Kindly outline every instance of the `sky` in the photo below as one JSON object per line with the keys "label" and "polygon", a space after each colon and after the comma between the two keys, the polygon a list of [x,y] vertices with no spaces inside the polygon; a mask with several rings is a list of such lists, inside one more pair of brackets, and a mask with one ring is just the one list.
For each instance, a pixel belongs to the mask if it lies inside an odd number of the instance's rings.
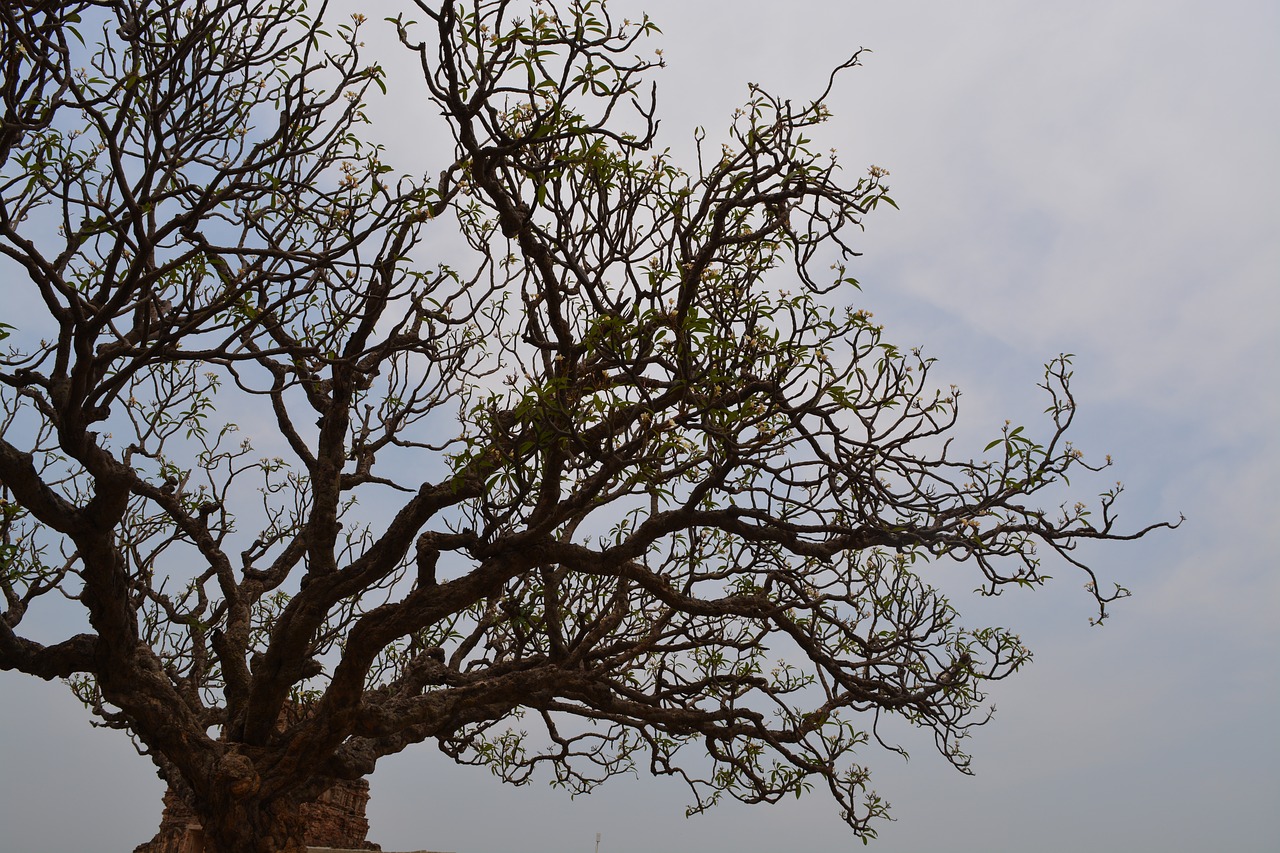
{"label": "sky", "polygon": [[[1102,628],[1091,627],[1083,579],[1063,566],[1047,589],[986,600],[970,596],[965,567],[937,566],[936,582],[961,591],[956,601],[968,624],[1000,624],[1018,631],[1037,656],[1028,670],[990,690],[998,714],[970,743],[975,777],[960,776],[921,739],[905,738],[912,760],[869,748],[861,755],[894,815],[870,849],[887,853],[918,851],[1272,851],[1280,784],[1280,740],[1273,718],[1280,701],[1280,429],[1280,207],[1280,5],[1268,2],[818,2],[610,0],[620,14],[653,14],[668,67],[658,77],[664,143],[681,152],[697,124],[714,135],[745,96],[747,80],[800,100],[820,92],[829,70],[862,45],[874,51],[840,79],[818,142],[838,149],[851,180],[872,164],[885,168],[901,211],[880,208],[857,240],[861,306],[873,311],[890,339],[939,358],[934,379],[963,388],[961,438],[992,434],[1006,418],[1032,423],[1044,405],[1035,387],[1043,362],[1064,351],[1077,355],[1078,444],[1093,460],[1109,452],[1126,487],[1121,518],[1134,526],[1187,516],[1181,529],[1088,552],[1100,575],[1134,591]],[[687,793],[670,780],[621,778],[578,800],[543,785],[505,788],[483,770],[459,768],[426,746],[386,761],[372,778],[371,837],[387,850],[446,849],[460,853],[590,853],[600,832],[599,853],[815,853],[860,847],[821,793],[773,807],[726,806],[686,820]],[[44,853],[126,850],[149,838],[158,822],[162,786],[120,733],[97,731],[63,686],[0,672],[0,849]],[[395,153],[420,140],[412,66],[389,53],[393,98],[374,108],[375,127]],[[1085,483],[1091,495],[1111,482]]]}

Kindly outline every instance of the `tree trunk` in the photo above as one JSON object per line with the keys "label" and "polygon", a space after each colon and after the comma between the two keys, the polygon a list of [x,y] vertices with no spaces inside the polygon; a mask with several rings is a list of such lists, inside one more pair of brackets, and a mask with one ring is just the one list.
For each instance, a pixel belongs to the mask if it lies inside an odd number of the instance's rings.
{"label": "tree trunk", "polygon": [[202,827],[203,853],[306,853],[305,826],[299,800],[276,790],[271,797],[264,796],[263,781],[252,761],[238,751],[229,751],[217,761],[207,785],[195,790],[194,804]]}
{"label": "tree trunk", "polygon": [[217,808],[202,809],[203,853],[306,853],[305,824],[298,804],[288,798],[264,802],[252,797],[241,799],[230,793],[224,797],[217,797]]}
{"label": "tree trunk", "polygon": [[250,759],[239,751],[229,750],[207,767],[199,790],[174,770],[164,797],[164,812],[155,838],[137,847],[133,853],[298,853],[308,846],[377,851],[381,847],[367,840],[369,828],[366,812],[370,787],[365,779],[329,780],[329,787],[321,789],[312,781],[299,787],[287,785],[288,779],[273,778],[265,782]]}

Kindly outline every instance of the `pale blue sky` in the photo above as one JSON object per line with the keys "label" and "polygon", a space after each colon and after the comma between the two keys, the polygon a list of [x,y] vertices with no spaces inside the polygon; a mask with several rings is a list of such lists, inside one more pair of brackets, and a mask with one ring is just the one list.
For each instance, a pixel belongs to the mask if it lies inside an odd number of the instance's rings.
{"label": "pale blue sky", "polygon": [[[659,78],[664,139],[678,149],[697,123],[714,133],[744,96],[747,79],[801,100],[821,89],[827,70],[862,44],[875,51],[841,79],[820,144],[838,148],[852,178],[873,163],[888,169],[901,212],[884,209],[869,220],[854,273],[863,283],[864,303],[900,345],[922,344],[941,361],[936,378],[965,389],[961,441],[987,435],[1007,417],[1031,421],[1044,405],[1034,390],[1042,362],[1065,350],[1078,354],[1079,446],[1096,458],[1110,452],[1128,489],[1122,513],[1133,525],[1187,514],[1182,531],[1095,551],[1094,565],[1135,592],[1104,629],[1089,628],[1090,602],[1066,566],[1047,590],[979,602],[961,593],[961,612],[1017,629],[1037,655],[1028,672],[992,690],[998,716],[971,744],[977,778],[957,775],[921,741],[906,764],[892,753],[865,751],[876,787],[895,807],[873,851],[1022,851],[1273,851],[1280,789],[1280,744],[1273,718],[1280,701],[1280,523],[1280,298],[1280,167],[1280,6],[1267,2],[1028,3],[612,1],[630,16],[648,9],[665,31],[659,43],[670,66]],[[388,761],[373,778],[372,838],[389,850],[427,848],[472,853],[590,853],[601,831],[601,853],[818,853],[857,846],[822,795],[770,808],[727,807],[686,821],[684,791],[670,781],[619,780],[578,801],[542,786],[512,789],[423,747]],[[0,849],[51,853],[127,850],[149,837],[158,821],[160,784],[119,734],[95,731],[65,689],[0,672]],[[394,152],[416,150],[432,117],[414,117],[411,77],[374,113]],[[938,567],[938,583],[962,591],[977,583],[951,565]]]}

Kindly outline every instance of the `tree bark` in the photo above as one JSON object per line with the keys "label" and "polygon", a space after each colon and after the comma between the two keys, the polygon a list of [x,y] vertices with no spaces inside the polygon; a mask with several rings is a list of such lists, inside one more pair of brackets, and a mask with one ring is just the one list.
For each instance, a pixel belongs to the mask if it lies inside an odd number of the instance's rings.
{"label": "tree bark", "polygon": [[306,853],[305,824],[298,798],[265,785],[254,763],[246,755],[233,751],[221,756],[206,784],[196,788],[194,802],[203,830],[204,853]]}
{"label": "tree bark", "polygon": [[253,797],[240,798],[229,791],[215,799],[219,801],[213,808],[201,809],[204,846],[204,853],[306,853],[305,826],[298,803],[289,798],[282,798],[264,802]]}

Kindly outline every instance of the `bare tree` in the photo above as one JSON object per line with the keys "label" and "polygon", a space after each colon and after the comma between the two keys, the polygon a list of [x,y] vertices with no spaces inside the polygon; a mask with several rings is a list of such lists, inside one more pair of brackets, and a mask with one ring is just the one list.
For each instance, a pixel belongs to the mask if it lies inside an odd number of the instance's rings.
{"label": "bare tree", "polygon": [[[106,725],[128,730],[167,781],[188,793],[215,851],[300,851],[300,809],[337,781],[369,775],[381,758],[423,741],[519,784],[540,767],[575,792],[633,767],[684,779],[699,811],[725,796],[759,803],[825,786],[856,833],[869,838],[886,810],[854,755],[890,716],[932,731],[941,754],[965,772],[964,736],[987,719],[982,685],[1016,671],[1030,655],[1009,630],[963,628],[952,605],[921,576],[936,560],[968,563],[987,590],[1042,583],[1040,552],[1083,572],[1102,619],[1112,599],[1072,552],[1081,540],[1137,538],[1114,527],[1115,487],[1089,508],[1057,491],[1071,470],[1095,471],[1065,438],[1074,413],[1068,358],[1048,365],[1045,438],[1008,426],[979,459],[948,454],[959,394],[931,386],[929,358],[891,346],[866,312],[842,307],[853,295],[848,237],[888,194],[882,169],[843,184],[834,158],[811,149],[811,128],[827,119],[827,91],[802,106],[755,88],[720,146],[699,137],[697,163],[685,170],[650,148],[656,127],[650,20],[618,21],[600,0],[419,2],[394,30],[422,64],[422,117],[441,114],[456,153],[427,179],[395,175],[366,127],[365,100],[384,73],[362,55],[363,15],[326,26],[303,1],[15,0],[0,7],[4,113],[0,133],[0,234],[9,347],[0,359],[0,588],[0,668],[66,680]],[[83,610],[84,632],[47,644],[22,636],[24,616],[65,601]]]}

